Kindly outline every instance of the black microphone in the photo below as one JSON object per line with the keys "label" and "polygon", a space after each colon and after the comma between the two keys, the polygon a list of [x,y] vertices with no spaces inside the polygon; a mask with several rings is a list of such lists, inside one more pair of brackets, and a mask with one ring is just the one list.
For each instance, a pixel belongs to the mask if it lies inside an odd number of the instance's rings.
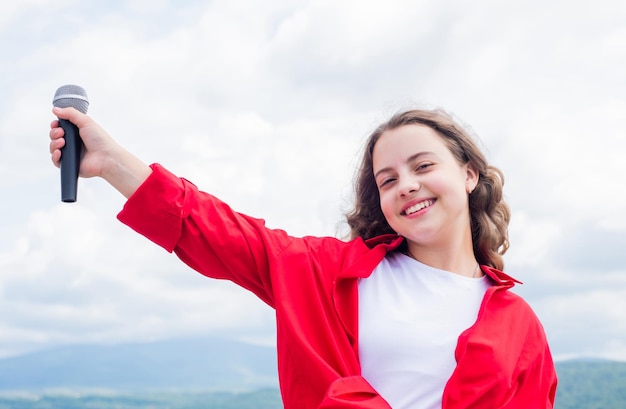
{"label": "black microphone", "polygon": [[[78,179],[83,143],[79,135],[78,128],[68,120],[63,119],[59,119],[59,125],[64,131],[65,145],[61,150],[62,154],[60,163],[61,185],[61,194],[63,202],[76,202]],[[53,99],[53,106],[63,108],[72,107],[85,114],[87,113],[89,103],[86,92],[82,87],[75,85],[65,85],[58,88]]]}

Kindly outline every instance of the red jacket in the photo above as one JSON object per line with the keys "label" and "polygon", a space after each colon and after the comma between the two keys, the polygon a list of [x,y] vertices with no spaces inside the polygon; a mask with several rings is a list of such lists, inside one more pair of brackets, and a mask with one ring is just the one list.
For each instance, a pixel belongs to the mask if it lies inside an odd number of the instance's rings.
{"label": "red jacket", "polygon": [[[389,405],[361,375],[358,352],[358,301],[357,278],[369,276],[385,255],[399,246],[404,239],[396,236],[382,236],[366,242],[359,239],[347,242],[332,238],[292,237],[282,231],[265,228],[263,221],[236,212],[211,195],[201,192],[190,182],[176,177],[158,165],[152,165],[153,173],[128,201],[118,216],[120,220],[170,252],[174,251],[185,263],[206,276],[230,280],[252,292],[276,310],[278,367],[280,386],[285,409],[330,408],[353,408],[390,409]],[[457,366],[443,392],[443,409],[477,408],[536,409],[552,408],[556,389],[555,370],[542,326],[531,309],[520,297],[509,291],[515,280],[500,271],[482,265],[482,269],[494,282],[484,297],[476,323],[460,335],[455,352]]]}

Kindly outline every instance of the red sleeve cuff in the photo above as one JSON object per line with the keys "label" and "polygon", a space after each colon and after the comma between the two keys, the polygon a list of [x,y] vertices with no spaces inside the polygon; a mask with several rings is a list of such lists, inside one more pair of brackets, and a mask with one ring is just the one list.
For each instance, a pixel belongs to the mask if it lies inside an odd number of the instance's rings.
{"label": "red sleeve cuff", "polygon": [[348,377],[339,378],[332,382],[328,390],[324,400],[318,407],[318,409],[391,409],[390,405],[384,400],[362,376],[346,376]]}
{"label": "red sleeve cuff", "polygon": [[126,202],[122,210],[117,216],[119,220],[147,238],[170,252],[174,250],[181,235],[182,221],[189,212],[193,195],[186,194],[187,189],[197,189],[194,185],[189,182],[174,175],[158,164],[149,165],[153,172]]}

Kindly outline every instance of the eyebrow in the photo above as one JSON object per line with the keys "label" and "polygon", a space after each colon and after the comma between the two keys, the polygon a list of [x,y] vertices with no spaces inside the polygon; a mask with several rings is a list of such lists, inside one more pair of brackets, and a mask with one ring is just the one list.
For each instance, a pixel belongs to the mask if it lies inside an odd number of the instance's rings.
{"label": "eyebrow", "polygon": [[[418,159],[422,156],[434,155],[434,153],[429,151],[423,151],[412,155],[406,159],[405,163],[410,163]],[[391,171],[394,168],[390,167],[386,167],[382,169],[381,169],[374,174],[374,178],[376,179],[379,175],[379,174]]]}

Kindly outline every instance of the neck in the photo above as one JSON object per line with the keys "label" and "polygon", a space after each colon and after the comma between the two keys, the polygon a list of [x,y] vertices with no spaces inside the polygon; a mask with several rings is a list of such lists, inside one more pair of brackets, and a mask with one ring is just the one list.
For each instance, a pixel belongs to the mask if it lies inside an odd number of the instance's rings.
{"label": "neck", "polygon": [[417,243],[408,241],[407,255],[429,266],[461,275],[469,277],[481,277],[483,274],[479,267],[477,270],[478,263],[473,252],[473,248],[470,240],[470,244],[464,243],[459,243],[455,246],[438,247],[428,246],[421,246]]}

